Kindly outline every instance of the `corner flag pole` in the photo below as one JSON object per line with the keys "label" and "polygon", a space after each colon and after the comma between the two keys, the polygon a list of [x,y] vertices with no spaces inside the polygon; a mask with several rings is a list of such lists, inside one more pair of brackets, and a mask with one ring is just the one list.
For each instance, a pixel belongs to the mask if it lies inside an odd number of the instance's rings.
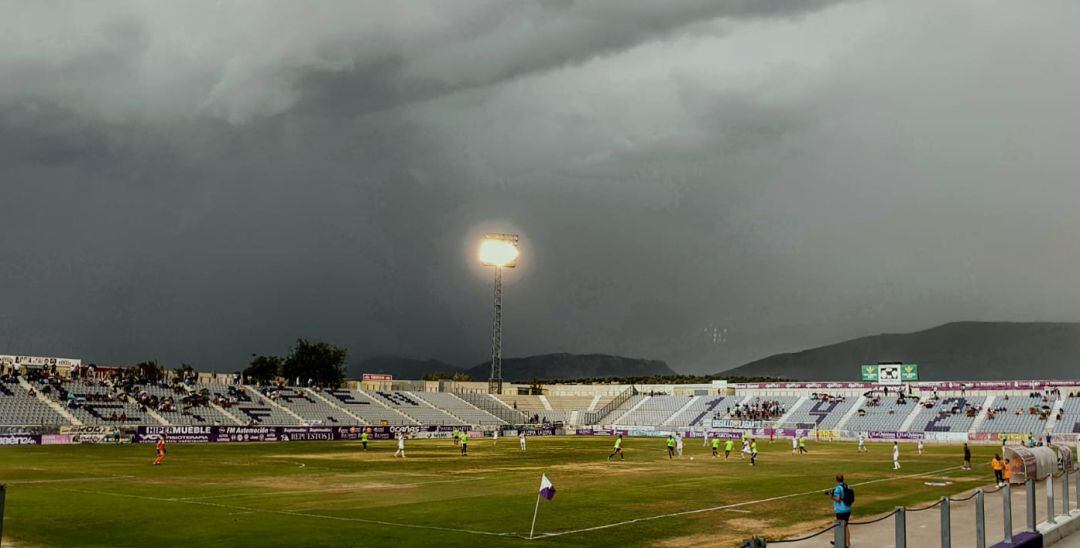
{"label": "corner flag pole", "polygon": [[536,506],[534,510],[534,515],[532,521],[532,525],[530,531],[529,539],[532,539],[534,534],[535,526],[540,500],[540,494],[538,491],[536,502]]}

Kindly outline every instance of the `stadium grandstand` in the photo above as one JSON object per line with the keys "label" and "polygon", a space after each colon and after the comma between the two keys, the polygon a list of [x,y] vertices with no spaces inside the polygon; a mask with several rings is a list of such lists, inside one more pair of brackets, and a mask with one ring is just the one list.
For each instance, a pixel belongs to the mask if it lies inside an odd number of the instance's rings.
{"label": "stadium grandstand", "polygon": [[1080,382],[1055,381],[993,382],[911,382],[902,389],[870,383],[729,383],[662,385],[562,384],[541,387],[507,384],[503,394],[487,395],[483,383],[396,380],[348,381],[341,387],[246,385],[233,376],[204,373],[181,378],[147,380],[120,369],[68,369],[26,368],[17,373],[8,365],[0,378],[0,425],[43,427],[52,426],[111,427],[168,426],[408,426],[497,428],[514,424],[534,424],[564,429],[605,427],[630,432],[680,431],[685,435],[739,429],[770,430],[781,437],[795,431],[812,431],[831,439],[868,435],[885,439],[912,438],[946,441],[986,441],[1054,435],[1080,435]]}

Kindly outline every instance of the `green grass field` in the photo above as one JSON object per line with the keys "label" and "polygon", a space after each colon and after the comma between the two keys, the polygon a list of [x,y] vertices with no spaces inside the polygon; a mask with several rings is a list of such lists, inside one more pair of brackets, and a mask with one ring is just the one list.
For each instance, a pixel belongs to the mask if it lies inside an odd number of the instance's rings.
{"label": "green grass field", "polygon": [[[709,545],[732,546],[753,534],[789,535],[831,524],[831,503],[821,492],[833,486],[834,473],[843,472],[858,494],[853,520],[892,510],[893,506],[919,504],[988,483],[992,447],[974,447],[976,472],[961,472],[959,446],[927,445],[927,454],[916,457],[913,444],[904,446],[901,471],[893,472],[888,445],[871,444],[869,453],[857,454],[853,443],[809,442],[810,455],[792,456],[788,441],[763,442],[757,468],[737,459],[713,459],[699,441],[688,440],[684,458],[668,461],[662,438],[626,439],[626,461],[607,462],[612,440],[607,437],[530,438],[528,452],[521,453],[515,439],[471,441],[469,457],[461,458],[450,440],[409,440],[406,459],[393,459],[394,441],[374,442],[366,453],[355,442],[315,442],[173,445],[163,466],[152,466],[153,449],[150,445],[0,447],[0,482],[9,484],[3,542],[18,546],[287,546],[394,545],[482,546]],[[526,540],[542,471],[558,488],[554,501],[541,501],[535,541]],[[948,487],[928,486],[924,481],[953,481]]]}

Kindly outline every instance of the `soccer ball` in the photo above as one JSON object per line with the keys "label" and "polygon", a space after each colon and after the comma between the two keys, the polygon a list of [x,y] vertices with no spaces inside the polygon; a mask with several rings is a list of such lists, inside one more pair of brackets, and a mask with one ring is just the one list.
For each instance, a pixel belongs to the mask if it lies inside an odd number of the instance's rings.
{"label": "soccer ball", "polygon": [[692,462],[694,459],[694,457],[691,456],[690,459]]}

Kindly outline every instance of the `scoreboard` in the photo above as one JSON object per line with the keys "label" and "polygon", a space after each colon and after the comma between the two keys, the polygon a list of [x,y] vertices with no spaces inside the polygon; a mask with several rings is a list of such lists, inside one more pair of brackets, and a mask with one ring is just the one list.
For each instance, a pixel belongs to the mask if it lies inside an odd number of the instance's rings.
{"label": "scoreboard", "polygon": [[862,365],[860,369],[862,381],[883,384],[899,385],[905,382],[918,381],[918,364],[890,363],[879,363],[875,365]]}

